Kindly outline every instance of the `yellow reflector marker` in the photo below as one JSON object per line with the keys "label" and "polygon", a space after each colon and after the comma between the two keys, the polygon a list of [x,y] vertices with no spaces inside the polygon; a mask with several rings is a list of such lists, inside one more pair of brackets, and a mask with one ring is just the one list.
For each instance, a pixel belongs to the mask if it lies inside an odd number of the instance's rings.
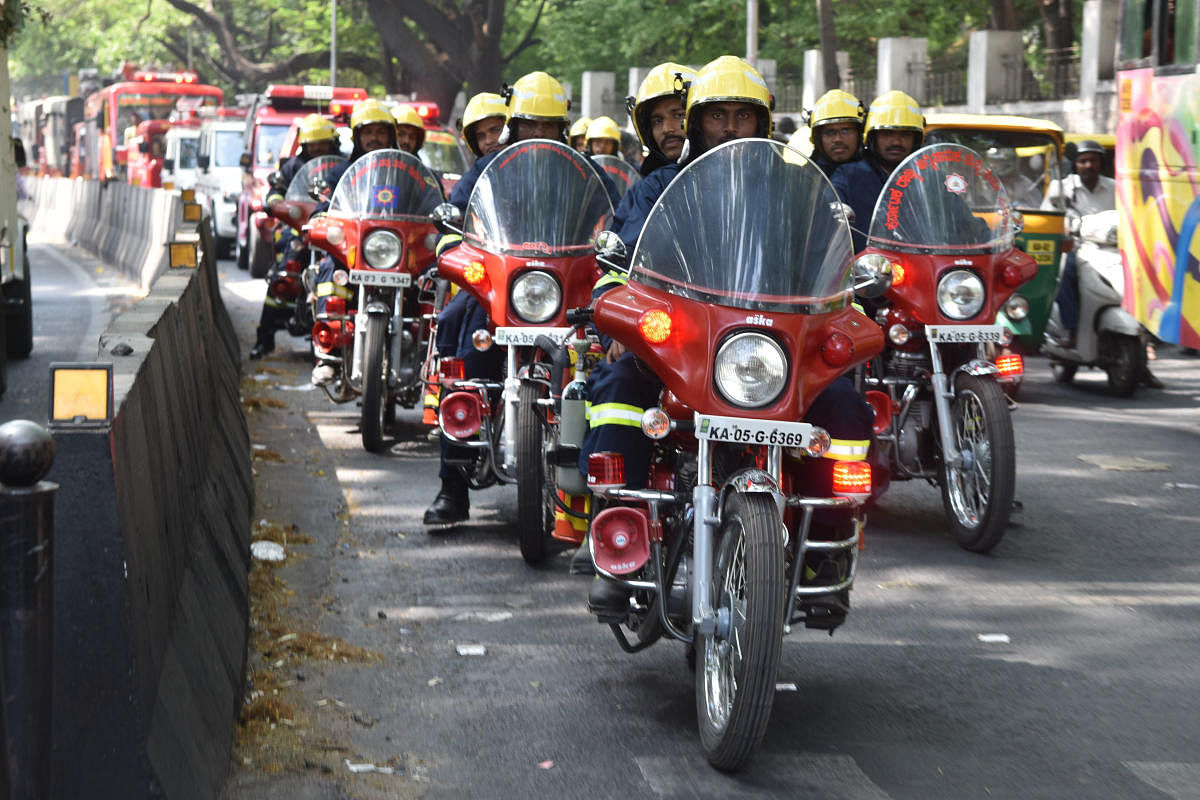
{"label": "yellow reflector marker", "polygon": [[169,254],[169,265],[171,269],[182,268],[195,268],[198,262],[197,255],[197,248],[195,242],[168,242]]}
{"label": "yellow reflector marker", "polygon": [[194,222],[200,221],[202,217],[202,207],[197,203],[183,203],[183,221]]}
{"label": "yellow reflector marker", "polygon": [[195,199],[195,194],[194,189],[183,189],[181,192],[181,198],[182,202],[187,203],[194,203]]}
{"label": "yellow reflector marker", "polygon": [[110,422],[112,411],[112,364],[91,364],[51,363],[50,368],[50,393],[51,405],[49,422],[52,427],[106,425]]}

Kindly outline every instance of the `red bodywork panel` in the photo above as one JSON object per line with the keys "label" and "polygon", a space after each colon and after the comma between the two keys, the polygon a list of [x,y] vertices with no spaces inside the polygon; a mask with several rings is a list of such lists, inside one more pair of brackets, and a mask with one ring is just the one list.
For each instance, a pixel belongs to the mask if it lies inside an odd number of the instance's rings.
{"label": "red bodywork panel", "polygon": [[[438,263],[439,275],[450,280],[471,293],[488,312],[492,325],[528,326],[532,324],[519,318],[509,310],[509,289],[513,280],[522,272],[535,269],[552,274],[558,279],[563,292],[563,299],[559,312],[555,318],[540,324],[559,327],[566,325],[566,310],[589,305],[593,286],[601,273],[594,255],[547,258],[524,256],[505,256],[484,252],[466,243],[444,253]],[[483,264],[486,278],[475,285],[466,280],[465,273],[473,261]]]}
{"label": "red bodywork panel", "polygon": [[[327,252],[341,265],[349,269],[374,269],[359,258],[360,242],[373,230],[388,229],[394,232],[401,238],[404,248],[400,263],[394,269],[378,271],[388,272],[407,271],[415,278],[434,261],[433,254],[426,245],[428,234],[437,232],[433,222],[422,222],[370,219],[344,218],[330,214],[318,217],[308,228],[310,244]],[[339,245],[332,245],[327,238],[330,225],[338,225],[343,229],[346,239]]]}
{"label": "red bodywork panel", "polygon": [[[860,312],[850,307],[820,315],[773,312],[759,313],[705,303],[634,283],[607,291],[596,301],[594,322],[597,329],[619,341],[645,361],[679,401],[697,412],[735,416],[799,421],[816,396],[835,379],[857,364],[870,360],[882,350],[884,342],[881,329]],[[715,391],[713,365],[716,348],[731,332],[751,330],[772,336],[781,344],[789,360],[788,388],[773,405],[751,410],[729,404]],[[638,321],[646,311],[664,309],[672,319],[671,336],[661,344],[650,344],[639,334]],[[820,353],[823,342],[834,333],[844,334],[851,342],[850,360],[836,367],[828,365]]]}
{"label": "red bodywork panel", "polygon": [[[999,310],[1019,286],[1009,286],[1003,280],[1004,269],[1010,265],[1022,276],[1021,284],[1036,276],[1037,264],[1033,257],[1019,250],[1013,249],[1004,254],[985,254],[961,256],[898,253],[868,247],[862,254],[877,253],[901,264],[904,278],[898,284],[894,283],[885,296],[916,321],[923,324],[993,324]],[[938,308],[936,297],[938,279],[943,273],[955,269],[972,269],[981,276],[987,291],[987,298],[979,314],[969,320],[955,320],[944,316]]]}

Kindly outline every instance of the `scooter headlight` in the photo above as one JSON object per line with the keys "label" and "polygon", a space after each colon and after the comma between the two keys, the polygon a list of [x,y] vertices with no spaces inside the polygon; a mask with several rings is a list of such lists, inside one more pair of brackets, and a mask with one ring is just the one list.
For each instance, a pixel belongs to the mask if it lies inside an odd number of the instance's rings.
{"label": "scooter headlight", "polygon": [[714,361],[715,385],[722,396],[732,404],[748,408],[753,408],[765,406],[776,400],[784,388],[787,374],[787,361],[783,348],[773,339],[760,333],[746,332],[729,337],[720,347]]}
{"label": "scooter headlight", "polygon": [[363,258],[369,266],[375,269],[391,269],[399,263],[402,253],[402,244],[400,238],[393,232],[389,230],[376,230],[367,235],[363,242],[362,249]]}
{"label": "scooter headlight", "polygon": [[1022,321],[1028,317],[1029,309],[1029,301],[1020,294],[1013,294],[1005,304],[1004,311],[1007,317],[1013,321]]}
{"label": "scooter headlight", "polygon": [[520,274],[513,282],[511,296],[512,306],[516,315],[526,322],[538,324],[549,321],[558,313],[562,298],[562,291],[557,280],[550,273],[534,270]]}
{"label": "scooter headlight", "polygon": [[982,281],[976,273],[965,270],[953,270],[944,274],[938,282],[937,299],[939,310],[948,318],[958,320],[970,319],[981,311],[985,298],[985,289]]}

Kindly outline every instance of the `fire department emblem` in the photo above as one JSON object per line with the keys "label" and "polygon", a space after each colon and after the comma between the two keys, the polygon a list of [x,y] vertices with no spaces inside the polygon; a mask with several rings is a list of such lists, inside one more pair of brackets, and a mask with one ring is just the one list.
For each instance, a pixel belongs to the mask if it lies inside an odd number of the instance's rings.
{"label": "fire department emblem", "polygon": [[967,183],[965,179],[961,174],[954,173],[947,176],[945,180],[945,185],[948,191],[955,194],[961,194],[965,192],[967,188]]}

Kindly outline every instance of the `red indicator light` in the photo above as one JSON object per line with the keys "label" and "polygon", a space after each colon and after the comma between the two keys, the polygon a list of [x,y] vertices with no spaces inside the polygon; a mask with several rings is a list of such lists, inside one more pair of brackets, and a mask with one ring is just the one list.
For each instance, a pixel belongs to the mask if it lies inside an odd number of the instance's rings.
{"label": "red indicator light", "polygon": [[672,321],[670,316],[666,311],[659,309],[653,309],[643,313],[639,319],[638,324],[638,331],[646,341],[652,344],[660,344],[664,342],[670,337],[672,330]]}
{"label": "red indicator light", "polygon": [[837,495],[868,495],[871,491],[871,468],[869,463],[865,461],[839,461],[834,464],[833,479],[833,493]]}

